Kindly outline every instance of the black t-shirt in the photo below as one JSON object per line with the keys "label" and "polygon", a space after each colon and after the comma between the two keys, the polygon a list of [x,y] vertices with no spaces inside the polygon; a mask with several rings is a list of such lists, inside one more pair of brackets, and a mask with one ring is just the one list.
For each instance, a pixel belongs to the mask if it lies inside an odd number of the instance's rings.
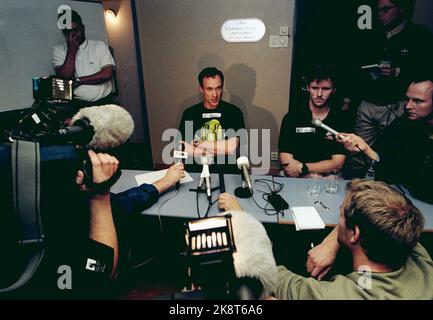
{"label": "black t-shirt", "polygon": [[[185,110],[183,113],[179,128],[183,140],[189,143],[192,141],[218,141],[238,137],[240,138],[240,144],[243,145],[247,143],[246,131],[237,131],[245,128],[245,124],[242,112],[238,107],[224,101],[221,101],[218,107],[212,110],[206,109],[202,103],[197,104]],[[192,171],[201,171],[201,165],[187,165],[187,170]],[[221,163],[228,164],[229,157],[218,157],[215,160],[216,163]],[[235,163],[228,167],[222,166],[226,169],[231,168],[229,171],[235,170]]]}
{"label": "black t-shirt", "polygon": [[419,121],[408,120],[405,116],[396,120],[386,129],[373,148],[379,154],[380,160],[376,168],[376,179],[384,181],[391,184],[403,184],[408,187],[413,196],[425,202],[433,203],[433,193],[431,190],[430,184],[433,179],[433,139],[429,137],[426,125]]}
{"label": "black t-shirt", "polygon": [[[312,114],[307,105],[305,108],[297,112],[291,112],[287,113],[282,122],[279,140],[279,152],[288,153],[292,154],[296,160],[307,163],[312,163],[330,159],[334,155],[340,154],[345,155],[346,153],[344,148],[340,143],[326,139],[326,131],[311,124],[312,118]],[[328,126],[340,132],[347,132],[350,128],[347,114],[331,107],[329,114],[323,121]]]}

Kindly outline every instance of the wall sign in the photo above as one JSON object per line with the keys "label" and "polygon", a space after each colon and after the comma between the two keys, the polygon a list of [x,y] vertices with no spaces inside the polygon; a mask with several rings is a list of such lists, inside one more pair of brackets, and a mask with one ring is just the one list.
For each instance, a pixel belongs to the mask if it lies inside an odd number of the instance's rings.
{"label": "wall sign", "polygon": [[231,43],[252,42],[257,42],[261,40],[264,36],[266,32],[266,28],[264,23],[260,19],[254,18],[247,18],[245,19],[232,19],[225,21],[221,27],[221,35],[223,39],[227,42]]}

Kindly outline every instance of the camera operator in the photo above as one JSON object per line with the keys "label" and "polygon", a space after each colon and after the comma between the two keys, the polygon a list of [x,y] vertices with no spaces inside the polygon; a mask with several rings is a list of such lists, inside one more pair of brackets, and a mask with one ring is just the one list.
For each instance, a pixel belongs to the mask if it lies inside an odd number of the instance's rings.
{"label": "camera operator", "polygon": [[[151,185],[144,184],[138,187],[129,189],[119,194],[110,194],[108,189],[101,191],[95,192],[82,183],[84,175],[82,171],[77,171],[76,182],[80,189],[89,195],[90,222],[88,251],[84,255],[87,260],[82,266],[86,266],[83,272],[83,292],[77,292],[80,298],[90,293],[91,297],[100,298],[111,292],[110,288],[112,284],[109,279],[115,279],[119,256],[119,247],[113,211],[118,215],[138,214],[146,207],[153,205],[158,199],[159,195],[175,185],[177,181],[184,177],[184,164],[176,164],[169,168],[167,175]],[[98,153],[89,149],[88,153],[92,163],[93,183],[98,184],[108,181],[118,169],[119,161],[114,157],[104,153]],[[96,266],[93,271],[93,266],[89,266],[89,259],[96,260]]]}

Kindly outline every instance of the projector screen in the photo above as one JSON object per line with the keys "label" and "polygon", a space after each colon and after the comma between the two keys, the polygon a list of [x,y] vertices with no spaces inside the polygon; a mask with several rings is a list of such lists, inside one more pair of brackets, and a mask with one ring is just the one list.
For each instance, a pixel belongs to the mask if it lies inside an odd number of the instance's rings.
{"label": "projector screen", "polygon": [[27,108],[33,105],[32,78],[55,74],[51,60],[53,47],[65,41],[63,35],[57,26],[57,8],[62,5],[68,5],[80,14],[86,29],[86,35],[88,39],[104,41],[108,46],[103,7],[100,2],[92,1],[44,0],[0,0],[0,112]]}

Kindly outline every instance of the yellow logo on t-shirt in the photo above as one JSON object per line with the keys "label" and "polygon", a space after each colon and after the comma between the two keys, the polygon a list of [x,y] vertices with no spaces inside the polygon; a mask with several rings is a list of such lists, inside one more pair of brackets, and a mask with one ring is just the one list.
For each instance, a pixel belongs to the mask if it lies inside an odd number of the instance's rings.
{"label": "yellow logo on t-shirt", "polygon": [[214,119],[207,122],[202,126],[201,131],[201,140],[204,141],[218,141],[223,139],[223,132],[222,127],[219,121],[219,120]]}

